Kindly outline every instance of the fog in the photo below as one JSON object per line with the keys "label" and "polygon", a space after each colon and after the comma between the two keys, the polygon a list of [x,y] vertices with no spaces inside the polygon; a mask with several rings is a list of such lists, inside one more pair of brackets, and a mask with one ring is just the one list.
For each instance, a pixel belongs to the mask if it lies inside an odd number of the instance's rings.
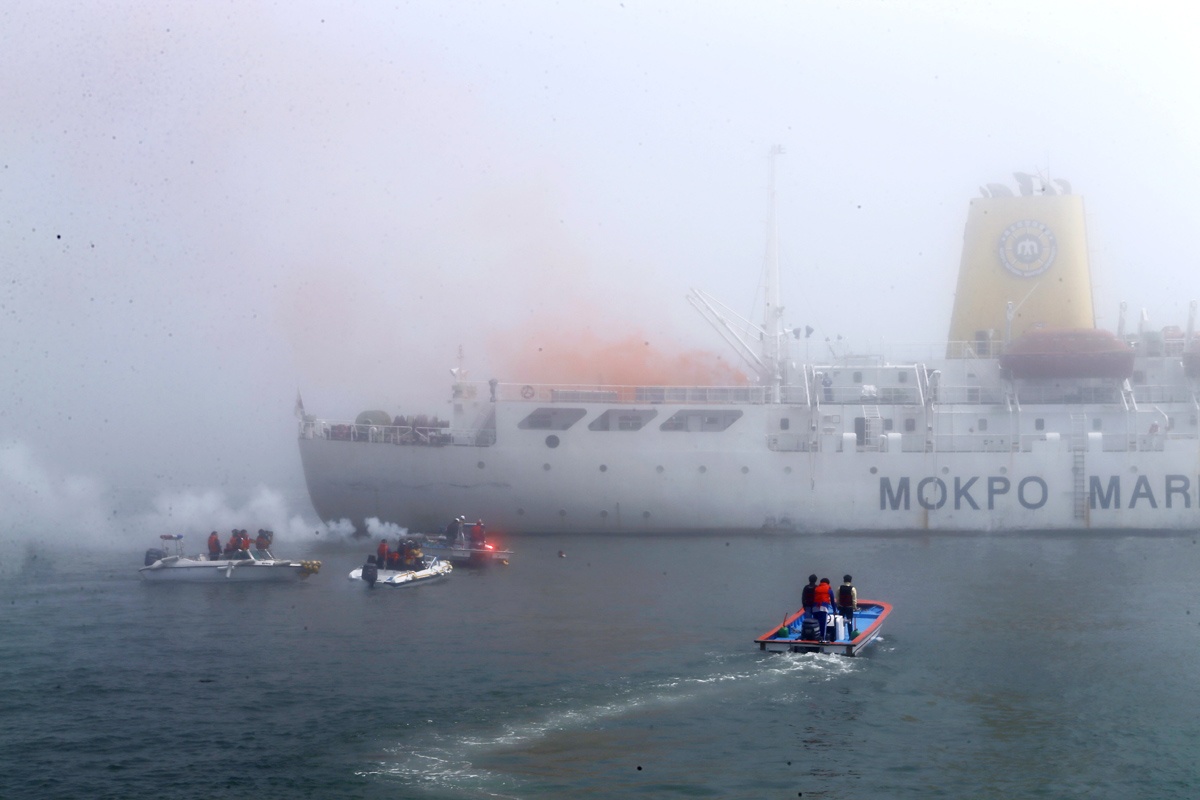
{"label": "fog", "polygon": [[[777,180],[785,323],[815,327],[815,341],[840,335],[864,349],[886,342],[935,342],[946,338],[968,200],[987,182],[1010,182],[1014,170],[1067,179],[1086,198],[1098,324],[1113,328],[1119,302],[1147,308],[1156,324],[1182,324],[1196,287],[1192,222],[1200,216],[1200,74],[1195,10],[1102,3],[727,3],[203,3],[137,2],[51,3],[10,0],[0,12],[0,477],[8,528],[102,529],[123,498],[138,497],[145,515],[184,505],[202,528],[248,514],[305,527],[311,522],[294,437],[293,403],[299,389],[308,412],[342,420],[368,408],[447,415],[449,370],[462,357],[474,380],[548,379],[546,365],[642,344],[651,368],[699,364],[713,376],[739,365],[683,297],[689,285],[706,289],[749,317],[758,317],[767,231],[769,147],[783,145]],[[535,355],[551,343],[556,361]]]}

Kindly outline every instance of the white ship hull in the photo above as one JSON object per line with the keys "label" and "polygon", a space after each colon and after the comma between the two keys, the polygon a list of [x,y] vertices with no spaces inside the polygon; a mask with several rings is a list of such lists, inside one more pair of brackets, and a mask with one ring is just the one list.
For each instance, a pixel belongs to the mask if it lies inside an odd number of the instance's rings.
{"label": "white ship hull", "polygon": [[[358,523],[373,516],[416,530],[429,530],[457,514],[487,518],[490,530],[540,533],[563,532],[659,533],[742,532],[1097,530],[1180,530],[1200,527],[1200,442],[1195,438],[1132,439],[1148,449],[1130,451],[1122,434],[1119,451],[1102,435],[1086,437],[1028,435],[996,452],[906,452],[898,435],[889,450],[860,450],[841,433],[827,437],[830,451],[775,451],[768,449],[769,417],[781,409],[764,405],[735,407],[745,415],[725,432],[681,434],[650,427],[637,431],[591,432],[584,424],[556,433],[561,443],[551,450],[545,444],[546,431],[518,430],[514,422],[536,407],[536,403],[500,403],[497,408],[497,440],[493,446],[418,446],[301,437],[300,450],[312,503],[323,519],[347,518]],[[589,406],[583,423],[609,407]],[[683,407],[659,406],[659,419]]]}

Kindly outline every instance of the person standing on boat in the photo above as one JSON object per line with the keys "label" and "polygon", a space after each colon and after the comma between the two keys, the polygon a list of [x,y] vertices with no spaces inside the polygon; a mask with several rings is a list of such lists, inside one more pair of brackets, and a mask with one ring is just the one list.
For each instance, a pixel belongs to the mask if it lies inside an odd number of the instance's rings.
{"label": "person standing on boat", "polygon": [[813,591],[813,615],[818,624],[820,641],[824,642],[829,641],[827,637],[827,627],[829,619],[833,612],[833,591],[829,579],[824,577]]}
{"label": "person standing on boat", "polygon": [[210,561],[216,561],[221,559],[221,546],[220,539],[216,531],[213,531],[208,538],[208,548]]}
{"label": "person standing on boat", "polygon": [[846,618],[849,631],[855,630],[854,621],[854,614],[857,609],[857,602],[856,591],[851,582],[853,578],[849,575],[844,575],[844,581],[837,591],[837,610],[842,617]]}
{"label": "person standing on boat", "polygon": [[386,538],[382,538],[377,549],[377,553],[376,562],[381,569],[387,569],[389,550]]}
{"label": "person standing on boat", "polygon": [[224,556],[231,558],[238,551],[240,544],[240,531],[235,529],[231,531],[231,535],[226,544],[224,550]]}
{"label": "person standing on boat", "polygon": [[257,551],[266,551],[269,547],[271,539],[270,532],[263,529],[259,529],[255,541],[255,547]]}
{"label": "person standing on boat", "polygon": [[447,546],[454,546],[456,540],[461,530],[460,517],[455,517],[446,529]]}
{"label": "person standing on boat", "polygon": [[802,607],[805,613],[812,615],[812,609],[814,597],[814,591],[817,585],[817,575],[811,574],[808,579],[808,585],[805,586],[802,592]]}

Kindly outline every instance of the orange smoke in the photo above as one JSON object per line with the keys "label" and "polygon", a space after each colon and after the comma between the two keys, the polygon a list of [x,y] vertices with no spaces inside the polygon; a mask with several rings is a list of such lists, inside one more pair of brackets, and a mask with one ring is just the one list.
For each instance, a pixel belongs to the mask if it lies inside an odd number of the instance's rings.
{"label": "orange smoke", "polygon": [[493,357],[504,382],[556,384],[662,386],[732,386],[749,384],[747,376],[716,353],[698,350],[679,350],[652,344],[642,336],[633,334],[614,340],[605,340],[588,330],[575,326],[565,326],[552,332],[517,333],[500,336],[492,349]]}

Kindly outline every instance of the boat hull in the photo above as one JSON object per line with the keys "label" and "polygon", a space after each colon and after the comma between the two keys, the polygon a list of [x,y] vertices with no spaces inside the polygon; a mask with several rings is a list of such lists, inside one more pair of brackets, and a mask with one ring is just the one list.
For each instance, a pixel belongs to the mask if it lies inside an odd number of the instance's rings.
{"label": "boat hull", "polygon": [[[448,577],[452,571],[452,565],[446,562],[441,562],[427,569],[416,571],[379,570],[375,584],[397,588],[404,588],[440,582]],[[352,580],[362,580],[362,567],[351,570],[348,577]]]}
{"label": "boat hull", "polygon": [[138,575],[145,581],[158,582],[219,583],[248,582],[288,582],[300,580],[312,572],[301,563],[278,561],[271,562],[253,561],[196,561],[182,559],[160,566],[152,565],[141,568]]}
{"label": "boat hull", "polygon": [[[960,437],[976,450],[962,452],[926,451],[897,443],[892,450],[863,451],[834,442],[819,452],[768,450],[763,443],[769,407],[749,406],[738,426],[683,448],[655,429],[639,431],[636,438],[597,446],[585,430],[560,433],[561,445],[552,451],[514,435],[491,446],[410,446],[305,438],[298,443],[312,504],[323,520],[348,519],[361,529],[370,516],[415,530],[435,528],[464,509],[487,520],[489,529],[500,532],[658,534],[925,531],[1175,531],[1200,528],[1200,450],[1197,440],[1138,435],[1133,448],[1089,438],[1081,446],[1066,436],[987,437],[974,434]],[[1029,416],[1069,415],[1071,408],[1027,412]]]}
{"label": "boat hull", "polygon": [[[855,638],[825,642],[803,639],[800,635],[805,614],[803,609],[788,617],[783,626],[774,628],[755,640],[761,650],[773,652],[816,653],[827,653],[853,657],[880,636],[883,622],[891,612],[892,605],[877,601],[858,601],[859,610],[856,614],[856,621],[869,620],[869,624]],[[788,629],[787,636],[780,635],[784,628]]]}

